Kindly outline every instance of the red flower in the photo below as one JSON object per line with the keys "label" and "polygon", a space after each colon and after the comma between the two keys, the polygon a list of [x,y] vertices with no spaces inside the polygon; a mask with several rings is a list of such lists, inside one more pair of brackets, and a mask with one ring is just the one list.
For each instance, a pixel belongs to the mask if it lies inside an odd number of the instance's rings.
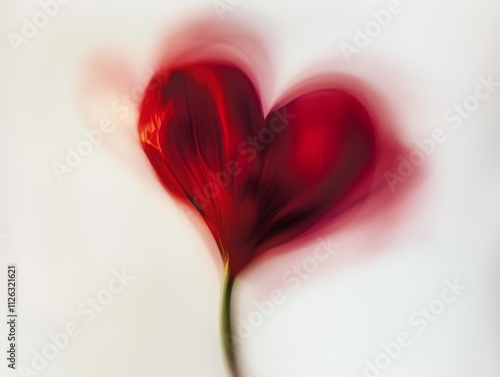
{"label": "red flower", "polygon": [[322,220],[342,212],[361,196],[370,194],[376,171],[387,170],[394,167],[396,154],[403,151],[393,137],[386,138],[361,101],[346,89],[328,87],[299,95],[264,116],[258,93],[248,76],[236,66],[227,63],[199,62],[176,67],[167,67],[153,77],[143,99],[139,122],[139,131],[144,150],[164,186],[179,199],[194,206],[198,210],[216,240],[226,267],[222,312],[222,327],[225,352],[233,376],[240,376],[231,336],[231,299],[234,279],[255,257],[304,233]]}
{"label": "red flower", "polygon": [[140,137],[145,151],[163,184],[176,197],[195,206],[211,231],[233,276],[237,275],[258,255],[299,235],[307,230],[336,205],[343,196],[363,177],[370,173],[374,165],[376,144],[374,124],[362,103],[347,91],[339,89],[324,89],[301,95],[264,117],[259,97],[250,79],[238,68],[229,64],[201,62],[158,72],[152,80],[143,100],[139,123]]}

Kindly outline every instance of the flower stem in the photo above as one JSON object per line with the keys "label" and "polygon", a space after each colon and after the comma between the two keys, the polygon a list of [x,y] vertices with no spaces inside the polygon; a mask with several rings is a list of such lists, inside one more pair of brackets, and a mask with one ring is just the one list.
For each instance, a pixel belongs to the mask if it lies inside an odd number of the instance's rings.
{"label": "flower stem", "polygon": [[234,345],[232,329],[231,312],[231,301],[233,288],[235,279],[229,269],[228,262],[225,267],[224,276],[224,281],[222,297],[221,320],[222,337],[225,356],[230,370],[233,377],[240,377],[239,369],[237,363]]}

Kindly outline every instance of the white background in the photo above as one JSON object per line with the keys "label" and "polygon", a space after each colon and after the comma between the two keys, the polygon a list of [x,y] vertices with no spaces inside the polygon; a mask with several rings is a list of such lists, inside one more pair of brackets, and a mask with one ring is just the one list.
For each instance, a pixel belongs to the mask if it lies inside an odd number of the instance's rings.
{"label": "white background", "polygon": [[[362,51],[347,62],[339,45],[353,42],[356,27],[364,28],[375,10],[387,9],[387,1],[274,1],[244,0],[219,18],[211,1],[68,1],[16,54],[6,35],[10,32],[21,34],[22,17],[32,18],[41,8],[36,1],[5,1],[1,4],[0,175],[0,231],[4,236],[0,245],[0,313],[6,305],[6,264],[17,263],[19,272],[19,329],[18,362],[30,367],[33,349],[40,351],[50,340],[47,334],[62,331],[70,320],[79,323],[82,332],[38,374],[42,376],[227,376],[219,339],[219,307],[222,266],[212,242],[195,216],[190,216],[163,191],[141,150],[136,135],[137,108],[131,105],[129,115],[121,119],[110,111],[110,103],[145,82],[165,45],[163,41],[200,14],[211,19],[214,25],[245,22],[266,38],[274,71],[263,103],[267,109],[298,74],[319,63],[332,72],[350,72],[373,86],[392,109],[406,141],[428,138],[437,126],[449,130],[442,113],[475,92],[479,76],[500,79],[499,31],[500,2],[494,1],[401,1],[403,10]],[[243,275],[236,292],[236,318],[246,318],[255,308],[253,302],[266,300],[274,289],[286,291],[286,300],[238,349],[245,376],[338,377],[363,376],[364,361],[381,353],[380,343],[393,341],[402,329],[411,333],[414,342],[381,373],[382,377],[499,376],[500,370],[499,246],[500,184],[499,113],[500,91],[496,91],[447,138],[425,162],[423,182],[398,206],[396,219],[351,224],[333,235],[339,251],[292,291],[282,280],[283,273],[312,254],[317,243],[290,246],[291,253],[255,265]],[[52,169],[53,161],[64,162],[67,149],[83,139],[82,130],[95,128],[103,117],[111,117],[117,128],[60,183]],[[440,296],[444,280],[458,278],[468,289],[420,335],[408,322],[412,313]],[[106,287],[113,270],[125,269],[136,278],[88,325],[74,312],[77,306]],[[1,326],[0,343],[5,355],[7,326]],[[13,375],[2,356],[0,376]],[[362,208],[355,218],[363,218]]]}

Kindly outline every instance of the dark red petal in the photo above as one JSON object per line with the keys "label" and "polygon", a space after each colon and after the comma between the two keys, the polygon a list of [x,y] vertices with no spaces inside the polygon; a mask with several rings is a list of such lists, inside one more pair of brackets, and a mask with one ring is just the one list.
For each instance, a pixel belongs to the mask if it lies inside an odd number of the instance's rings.
{"label": "dark red petal", "polygon": [[236,67],[220,64],[197,64],[161,72],[162,80],[151,80],[163,83],[146,92],[142,105],[139,123],[139,130],[145,151],[165,187],[183,201],[191,202],[201,213],[221,248],[228,250],[228,237],[231,233],[234,221],[238,217],[233,194],[238,191],[235,186],[236,180],[228,172],[228,164],[236,165],[239,171],[246,171],[240,175],[245,177],[255,166],[244,159],[238,148],[241,142],[262,126],[263,120],[260,102],[252,84],[246,75]]}
{"label": "dark red petal", "polygon": [[[253,258],[264,251],[281,244],[305,232],[338,203],[340,198],[361,178],[370,172],[374,162],[375,150],[374,125],[363,105],[353,96],[344,91],[331,89],[318,91],[300,96],[282,107],[272,112],[266,119],[266,129],[273,131],[272,139],[268,144],[261,142],[264,147],[260,153],[262,160],[262,169],[254,188],[245,192],[244,199],[237,204],[243,214],[257,207],[258,213],[251,223],[247,218],[244,237],[240,240],[252,244],[249,256],[239,252],[231,261],[233,270],[239,271]],[[260,135],[272,135],[266,131]]]}

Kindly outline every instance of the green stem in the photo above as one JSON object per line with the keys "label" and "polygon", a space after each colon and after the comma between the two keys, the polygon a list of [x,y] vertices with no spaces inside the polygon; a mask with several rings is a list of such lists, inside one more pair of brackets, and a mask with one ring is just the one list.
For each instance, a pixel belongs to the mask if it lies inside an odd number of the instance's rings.
{"label": "green stem", "polygon": [[221,324],[223,344],[226,360],[233,377],[240,377],[239,369],[237,363],[233,339],[231,315],[231,299],[234,283],[234,278],[229,270],[228,264],[226,264],[224,274],[224,283],[222,297]]}

